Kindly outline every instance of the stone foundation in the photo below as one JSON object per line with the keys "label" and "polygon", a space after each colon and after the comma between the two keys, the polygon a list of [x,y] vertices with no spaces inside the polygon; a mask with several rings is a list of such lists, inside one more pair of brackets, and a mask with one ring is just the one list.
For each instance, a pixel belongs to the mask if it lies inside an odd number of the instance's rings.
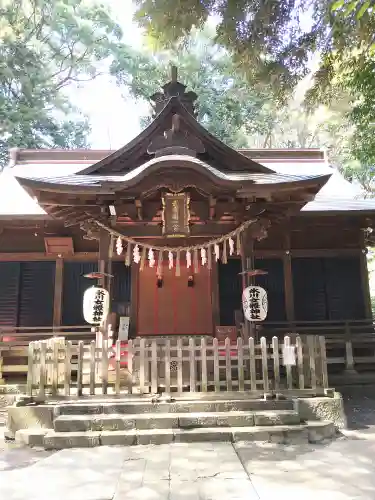
{"label": "stone foundation", "polygon": [[17,431],[23,429],[53,429],[53,419],[54,405],[36,405],[34,406],[9,406],[8,409],[7,430],[8,428],[7,437],[14,437]]}
{"label": "stone foundation", "polygon": [[[209,419],[215,416],[212,412],[217,411],[227,412],[228,429],[233,427],[234,410],[246,411],[250,412],[257,411],[257,418],[261,417],[261,405],[269,406],[275,405],[286,413],[287,405],[290,405],[290,415],[281,415],[285,420],[286,416],[292,420],[276,422],[261,421],[257,422],[242,421],[244,417],[241,412],[242,420],[237,423],[247,429],[253,424],[273,426],[277,424],[286,424],[297,425],[297,421],[291,413],[295,413],[303,427],[303,422],[319,422],[323,423],[332,422],[336,430],[345,428],[346,422],[342,397],[339,393],[334,393],[333,397],[319,397],[301,398],[285,401],[246,400],[244,396],[236,402],[235,409],[225,401],[217,401],[214,409],[209,401],[184,401],[167,404],[160,403],[155,405],[145,402],[137,402],[135,407],[125,412],[120,409],[120,413],[128,414],[138,412],[140,418],[148,414],[147,425],[148,432],[159,426],[151,425],[159,413],[171,412],[170,418],[176,411],[188,413],[180,419],[190,421],[194,416],[194,412],[201,412],[210,411],[204,418]],[[38,439],[44,434],[43,430],[54,429],[58,423],[56,419],[59,415],[59,411],[55,411],[56,405],[39,404],[41,405],[17,406],[8,406],[8,437],[14,437],[17,431],[34,429],[39,434]],[[77,405],[72,405],[71,409],[78,415],[76,419],[83,418],[89,419],[90,413],[94,412],[95,416],[104,414],[108,417],[119,412],[118,407],[132,403],[126,403],[120,399],[115,402],[104,403],[104,398],[96,405],[91,405],[87,408],[91,401],[85,399],[85,403],[79,402],[78,407],[82,406],[82,412],[78,412]],[[104,427],[99,429],[106,432],[113,432],[119,427]],[[79,431],[93,431],[92,427],[85,428]],[[217,430],[219,422],[213,423],[213,428]],[[70,406],[66,406],[65,412],[67,415]],[[67,432],[69,428],[58,429]],[[108,408],[100,408],[108,404]],[[171,408],[177,405],[179,408]],[[237,427],[236,432],[240,432]]]}
{"label": "stone foundation", "polygon": [[295,400],[296,408],[302,420],[307,421],[316,421],[323,420],[333,422],[337,430],[347,428],[347,421],[344,408],[343,399],[340,393],[335,392],[333,397],[323,397],[299,398]]}
{"label": "stone foundation", "polygon": [[13,404],[16,400],[18,396],[24,393],[24,386],[20,385],[0,385],[0,425],[5,424],[7,419],[7,407]]}

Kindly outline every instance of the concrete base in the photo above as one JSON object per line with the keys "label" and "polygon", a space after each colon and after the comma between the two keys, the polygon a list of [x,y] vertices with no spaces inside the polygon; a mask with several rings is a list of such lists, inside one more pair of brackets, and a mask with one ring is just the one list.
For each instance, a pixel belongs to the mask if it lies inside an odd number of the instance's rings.
{"label": "concrete base", "polygon": [[14,385],[10,385],[6,384],[2,386],[0,381],[0,423],[5,423],[7,414],[7,407],[11,405],[16,401],[18,396],[24,393],[24,386]]}
{"label": "concrete base", "polygon": [[33,447],[44,447],[44,436],[50,431],[47,429],[34,428],[36,429],[24,429],[16,431],[15,435],[15,439],[17,443]]}
{"label": "concrete base", "polygon": [[344,408],[343,399],[340,393],[335,392],[333,397],[324,397],[302,398],[295,399],[296,410],[299,414],[302,421],[321,421],[323,420],[332,422],[335,425],[336,429],[345,429],[347,426],[347,421]]}
{"label": "concrete base", "polygon": [[39,429],[17,431],[16,438],[18,442],[32,446],[42,446],[47,449],[58,449],[92,447],[114,445],[128,446],[153,444],[158,445],[176,442],[180,443],[203,442],[266,442],[282,444],[319,443],[335,437],[335,429],[333,424],[328,422],[310,422],[304,425],[284,426],[261,426],[234,428],[224,427],[185,429],[153,429],[122,431],[109,431],[97,432],[93,431],[79,432],[57,432],[53,430],[48,431]]}
{"label": "concrete base", "polygon": [[54,407],[46,405],[37,405],[35,406],[10,406],[7,408],[8,414],[7,425],[8,431],[7,436],[15,436],[17,431],[25,429],[53,429],[53,415]]}
{"label": "concrete base", "polygon": [[173,429],[177,428],[186,429],[220,427],[248,427],[252,426],[297,425],[301,423],[298,413],[294,411],[279,410],[277,411],[249,412],[242,411],[197,413],[157,413],[125,415],[113,415],[60,415],[54,421],[54,429],[58,432],[112,431],[147,430]]}
{"label": "concrete base", "polygon": [[341,394],[333,393],[333,397],[314,397],[280,401],[250,400],[243,399],[191,400],[153,403],[142,399],[94,400],[68,401],[47,405],[8,406],[8,435],[15,436],[21,443],[53,449],[72,447],[87,447],[98,446],[108,443],[121,445],[144,444],[161,444],[169,442],[220,441],[262,441],[287,444],[297,442],[319,442],[333,437],[338,429],[345,427],[346,421]]}

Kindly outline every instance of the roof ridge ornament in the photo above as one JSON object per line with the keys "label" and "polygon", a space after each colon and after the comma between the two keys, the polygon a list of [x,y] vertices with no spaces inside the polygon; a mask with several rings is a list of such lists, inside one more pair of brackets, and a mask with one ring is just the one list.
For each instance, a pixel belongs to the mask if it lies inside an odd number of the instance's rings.
{"label": "roof ridge ornament", "polygon": [[196,156],[205,152],[204,146],[201,140],[197,137],[188,133],[187,131],[182,129],[180,115],[176,113],[172,115],[172,121],[171,128],[167,130],[161,135],[156,136],[149,145],[147,150],[149,154],[155,154],[155,157],[158,157],[171,154],[179,154],[197,157]]}
{"label": "roof ridge ornament", "polygon": [[192,91],[186,92],[187,86],[178,81],[178,70],[176,66],[172,65],[171,68],[171,80],[162,87],[163,93],[157,92],[150,97],[150,98],[154,112],[154,117],[158,115],[164,108],[170,100],[172,98],[178,98],[190,114],[196,117],[196,113],[194,104],[198,97],[196,93]]}

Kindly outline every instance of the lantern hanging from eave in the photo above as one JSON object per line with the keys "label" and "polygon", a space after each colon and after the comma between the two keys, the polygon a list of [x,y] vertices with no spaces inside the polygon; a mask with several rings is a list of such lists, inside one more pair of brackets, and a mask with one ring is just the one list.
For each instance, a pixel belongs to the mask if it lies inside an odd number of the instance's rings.
{"label": "lantern hanging from eave", "polygon": [[109,293],[106,289],[94,286],[87,289],[84,294],[83,301],[83,315],[86,322],[93,325],[100,325],[104,323],[108,315],[109,311],[109,306],[110,302],[109,297]]}
{"label": "lantern hanging from eave", "polygon": [[246,320],[253,322],[260,322],[265,320],[267,316],[268,310],[268,299],[266,290],[264,288],[257,286],[249,286],[243,290],[242,299],[243,310]]}

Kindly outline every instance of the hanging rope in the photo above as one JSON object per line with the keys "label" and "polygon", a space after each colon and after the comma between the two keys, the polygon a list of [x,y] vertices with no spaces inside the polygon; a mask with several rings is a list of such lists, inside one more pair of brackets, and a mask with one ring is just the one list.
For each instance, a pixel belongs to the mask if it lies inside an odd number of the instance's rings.
{"label": "hanging rope", "polygon": [[156,246],[145,243],[141,243],[133,238],[126,236],[96,220],[89,221],[96,224],[100,228],[107,231],[114,237],[125,241],[129,244],[138,246],[147,249],[151,249],[160,252],[169,252],[174,253],[189,252],[193,253],[195,250],[199,250],[203,248],[208,248],[212,246],[219,245],[230,239],[239,242],[238,236],[248,227],[258,221],[258,219],[251,219],[243,223],[235,229],[224,235],[209,241],[203,244],[191,245],[186,247],[182,246],[173,247],[167,246]]}

